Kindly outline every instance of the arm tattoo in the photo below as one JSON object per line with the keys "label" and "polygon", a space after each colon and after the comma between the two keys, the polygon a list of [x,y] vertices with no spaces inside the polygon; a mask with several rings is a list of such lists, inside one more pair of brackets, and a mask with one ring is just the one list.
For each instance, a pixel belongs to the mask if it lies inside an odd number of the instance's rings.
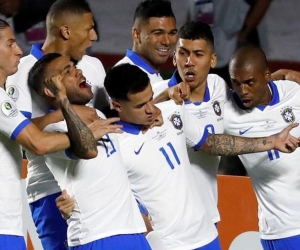
{"label": "arm tattoo", "polygon": [[261,138],[246,138],[229,135],[223,134],[218,134],[214,135],[209,135],[207,139],[200,149],[209,154],[216,155],[221,155],[230,156],[234,155],[250,153],[259,152],[271,149],[271,146],[274,142],[270,139],[265,137]]}
{"label": "arm tattoo", "polygon": [[73,109],[68,99],[64,98],[61,103],[61,108],[62,112],[67,124],[68,129],[68,133],[71,144],[71,151],[77,156],[81,158],[86,158],[87,153],[91,150],[97,150],[97,146],[96,141],[91,131],[87,126],[79,117]]}

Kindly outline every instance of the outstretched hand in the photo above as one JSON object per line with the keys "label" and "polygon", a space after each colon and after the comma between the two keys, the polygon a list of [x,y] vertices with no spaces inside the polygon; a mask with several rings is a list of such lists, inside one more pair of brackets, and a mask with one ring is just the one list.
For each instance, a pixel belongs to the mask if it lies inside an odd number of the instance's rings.
{"label": "outstretched hand", "polygon": [[300,139],[293,136],[289,133],[291,130],[299,125],[299,123],[293,123],[295,124],[291,124],[281,131],[279,134],[275,135],[275,143],[274,148],[282,152],[286,153],[290,153],[294,151],[299,147],[300,143]]}
{"label": "outstretched hand", "polygon": [[120,120],[120,118],[116,117],[113,118],[105,119],[100,119],[102,118],[97,119],[88,125],[88,126],[92,132],[96,140],[98,140],[104,136],[105,134],[112,133],[123,133],[122,129],[121,131],[122,125],[114,124],[116,122]]}
{"label": "outstretched hand", "polygon": [[75,207],[75,203],[74,199],[69,196],[66,191],[67,190],[63,190],[61,195],[60,196],[56,198],[56,205],[62,215],[63,218],[66,219],[70,218],[72,216],[72,212]]}

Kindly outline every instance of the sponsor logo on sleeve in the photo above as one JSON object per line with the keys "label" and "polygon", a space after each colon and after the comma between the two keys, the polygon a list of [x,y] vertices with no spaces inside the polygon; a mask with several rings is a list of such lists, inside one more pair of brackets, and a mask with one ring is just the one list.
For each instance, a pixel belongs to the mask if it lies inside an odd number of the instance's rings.
{"label": "sponsor logo on sleeve", "polygon": [[19,96],[19,92],[17,87],[13,85],[9,86],[6,90],[7,95],[16,102],[18,100]]}
{"label": "sponsor logo on sleeve", "polygon": [[11,101],[5,100],[7,101],[2,102],[1,107],[2,112],[5,116],[9,117],[13,117],[17,116],[18,112],[18,110],[13,102]]}

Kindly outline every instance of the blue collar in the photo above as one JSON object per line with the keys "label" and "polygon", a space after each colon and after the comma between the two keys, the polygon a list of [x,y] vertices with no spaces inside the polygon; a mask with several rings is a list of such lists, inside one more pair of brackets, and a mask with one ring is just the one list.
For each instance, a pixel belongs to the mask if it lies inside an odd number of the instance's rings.
{"label": "blue collar", "polygon": [[[179,74],[178,70],[175,70],[175,71],[169,81],[168,84],[169,87],[172,87],[176,85],[182,81],[182,80]],[[206,102],[210,101],[210,94],[209,89],[206,83],[205,91],[204,95],[203,102]],[[191,104],[192,102],[188,100],[184,102],[186,103],[184,104]],[[202,102],[195,102],[194,105],[200,105]]]}
{"label": "blue collar", "polygon": [[169,87],[172,87],[176,85],[182,81],[182,80],[179,74],[178,70],[175,70],[171,78],[169,79],[168,84]]}
{"label": "blue collar", "polygon": [[115,123],[123,126],[122,129],[124,132],[136,135],[139,134],[142,128],[142,125],[138,125],[125,122],[121,121],[119,121]]}
{"label": "blue collar", "polygon": [[130,49],[127,49],[126,56],[136,65],[142,68],[150,74],[158,74],[160,73],[155,72],[155,70],[146,62],[136,53]]}
{"label": "blue collar", "polygon": [[[262,111],[268,106],[272,106],[278,104],[280,101],[278,89],[276,85],[275,85],[273,81],[271,81],[268,83],[272,94],[272,98],[269,105],[262,105],[255,107]],[[244,110],[251,109],[251,108],[245,108],[237,94],[234,91],[233,96],[234,100],[239,107]]]}
{"label": "blue collar", "polygon": [[41,51],[42,45],[43,44],[33,44],[31,49],[30,54],[32,55],[38,60],[42,57],[43,57],[44,54],[42,50]]}

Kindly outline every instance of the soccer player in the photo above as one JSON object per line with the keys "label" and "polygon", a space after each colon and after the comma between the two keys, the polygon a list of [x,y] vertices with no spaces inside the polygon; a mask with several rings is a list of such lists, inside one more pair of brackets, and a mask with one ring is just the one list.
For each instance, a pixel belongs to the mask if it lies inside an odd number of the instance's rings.
{"label": "soccer player", "polygon": [[141,205],[145,207],[153,224],[153,228],[160,236],[167,249],[219,249],[216,229],[206,211],[193,175],[186,150],[186,143],[195,150],[201,150],[207,153],[229,155],[257,151],[257,147],[249,141],[241,142],[239,138],[225,135],[210,135],[192,116],[185,112],[184,106],[176,106],[173,101],[158,104],[164,119],[164,124],[160,127],[155,127],[143,134],[141,132],[141,126],[152,122],[153,116],[152,111],[154,106],[152,98],[153,94],[149,79],[145,73],[136,66],[125,64],[114,67],[107,75],[104,84],[107,91],[111,97],[114,108],[118,111],[125,133],[119,135],[121,153],[126,166],[130,182],[137,199]]}
{"label": "soccer player", "polygon": [[[119,135],[121,153],[126,165],[128,176],[137,199],[150,218],[154,229],[163,242],[166,249],[220,249],[216,229],[203,204],[192,173],[186,150],[186,138],[189,145],[213,154],[233,154],[241,151],[246,152],[259,150],[252,142],[245,140],[242,144],[239,138],[224,135],[212,136],[205,129],[198,125],[196,120],[186,112],[184,106],[177,106],[171,101],[159,104],[164,118],[164,124],[160,127],[156,127],[147,131],[145,134],[141,133],[141,126],[152,123],[154,107],[152,98],[153,92],[146,73],[136,66],[128,64],[123,64],[113,68],[108,74],[105,81],[105,86],[115,108],[119,113],[125,133]],[[67,204],[60,206],[62,209]],[[70,210],[63,212],[67,214]]]}
{"label": "soccer player", "polygon": [[[277,133],[288,124],[292,124],[299,121],[300,115],[300,87],[294,82],[285,80],[275,81],[271,81],[271,75],[267,65],[267,60],[265,54],[261,49],[253,47],[242,47],[235,52],[230,60],[229,69],[233,89],[234,93],[232,97],[232,101],[225,105],[226,112],[224,117],[225,123],[225,132],[235,135],[239,135],[252,137],[264,135],[272,135]],[[300,201],[299,197],[300,189],[299,182],[300,170],[296,163],[300,161],[298,148],[295,153],[291,154],[282,153],[275,150],[270,150],[266,152],[239,156],[245,167],[251,179],[258,202],[259,229],[261,238],[261,242],[265,250],[294,250],[299,249],[300,241]],[[293,133],[299,135],[299,128],[296,128]]]}
{"label": "soccer player", "polygon": [[[224,104],[226,100],[226,91],[227,87],[225,81],[217,75],[213,74],[209,74],[210,68],[215,67],[217,59],[214,49],[214,38],[209,25],[200,21],[192,21],[186,23],[179,29],[178,36],[178,40],[173,60],[174,64],[177,68],[171,79],[156,83],[153,89],[155,96],[157,94],[156,101],[169,99],[169,91],[172,92],[172,88],[177,87],[182,80],[189,86],[188,90],[182,89],[186,95],[185,91],[189,91],[189,99],[184,102],[186,108],[198,121],[204,127],[206,127],[211,134],[220,134],[224,132],[223,115],[224,117]],[[217,185],[217,175],[220,156],[209,155],[203,152],[196,152],[192,149],[188,147],[188,153],[196,183],[202,199],[214,223],[220,222],[220,217],[217,205],[218,198]],[[158,94],[164,90],[163,94]],[[180,101],[182,97],[178,96]],[[175,95],[180,93],[176,92]]]}
{"label": "soccer player", "polygon": [[[17,103],[24,115],[29,118],[35,118],[41,116],[47,113],[48,107],[43,99],[33,92],[31,92],[27,83],[28,73],[33,64],[44,55],[53,52],[57,52],[70,57],[78,62],[77,67],[83,70],[88,84],[82,83],[81,88],[86,88],[91,86],[93,93],[99,93],[97,99],[93,98],[88,105],[94,105],[103,110],[108,104],[103,84],[105,73],[102,63],[96,58],[85,55],[87,48],[91,46],[93,42],[97,40],[97,35],[94,29],[93,15],[88,5],[85,1],[77,0],[57,0],[51,7],[47,15],[46,23],[47,29],[47,35],[44,45],[34,44],[29,55],[21,59],[18,72],[7,79],[7,89],[14,90],[11,96]],[[28,160],[28,172],[26,181],[28,200],[37,231],[40,239],[45,250],[51,249],[65,249],[67,225],[65,221],[61,216],[55,205],[55,198],[60,195],[61,190],[56,181],[44,162],[43,156],[36,156],[26,152]]]}
{"label": "soccer player", "polygon": [[[5,90],[5,83],[7,76],[13,74],[17,71],[22,51],[17,44],[15,37],[8,23],[0,19],[0,94],[1,98],[0,127],[1,168],[0,173],[0,189],[1,187],[0,202],[1,206],[0,213],[0,250],[12,249],[19,250],[25,250],[26,248],[22,230],[22,218],[21,179],[22,157],[20,144],[25,148],[35,154],[41,155],[52,152],[56,150],[62,150],[70,147],[71,141],[71,149],[78,157],[91,158],[97,155],[96,141],[90,130],[79,118],[73,110],[66,96],[66,94],[51,83],[48,86],[51,90],[52,95],[61,109],[68,123],[69,135],[74,138],[69,139],[67,135],[61,133],[51,134],[42,132],[19,111],[15,103],[8,95]],[[100,125],[95,124],[97,128]],[[97,139],[102,136],[101,134]]]}
{"label": "soccer player", "polygon": [[116,64],[129,63],[139,66],[142,70],[148,74],[151,84],[163,80],[159,72],[162,64],[166,63],[167,60],[175,45],[177,38],[176,20],[171,6],[171,2],[167,0],[145,0],[140,2],[135,11],[134,18],[134,22],[132,30],[133,45],[132,50],[128,49],[125,57]]}
{"label": "soccer player", "polygon": [[[98,155],[92,160],[73,159],[64,151],[45,156],[47,166],[48,166],[61,188],[66,190],[75,200],[75,208],[72,215],[68,220],[68,244],[71,249],[121,249],[125,250],[146,249],[150,249],[148,243],[143,234],[145,227],[143,220],[131,190],[127,175],[126,170],[121,158],[120,151],[116,135],[112,134],[107,134],[97,143]],[[29,73],[28,84],[38,93],[44,96],[47,101],[52,108],[57,108],[53,98],[48,93],[47,86],[44,81],[48,78],[52,81],[59,81],[65,86],[67,95],[73,104],[84,105],[94,96],[90,88],[80,88],[81,82],[85,80],[81,70],[77,69],[68,57],[55,53],[51,53],[46,55],[35,64]],[[58,123],[52,124],[46,127],[46,131],[61,131],[66,132],[66,123],[63,121]],[[104,116],[99,110],[98,115],[104,120]],[[122,127],[117,125],[113,126]]]}

